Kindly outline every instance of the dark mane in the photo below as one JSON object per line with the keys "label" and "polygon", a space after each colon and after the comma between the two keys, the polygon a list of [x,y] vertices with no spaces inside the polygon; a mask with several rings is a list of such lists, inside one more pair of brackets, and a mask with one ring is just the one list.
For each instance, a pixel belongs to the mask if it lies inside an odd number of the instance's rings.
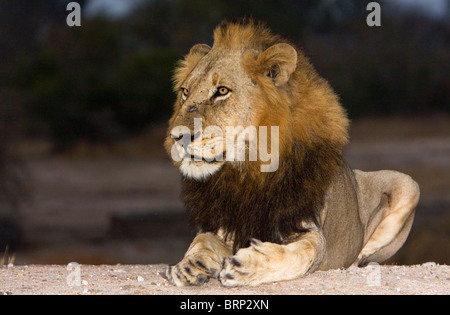
{"label": "dark mane", "polygon": [[227,164],[215,175],[204,181],[198,181],[184,178],[182,184],[182,190],[185,203],[191,217],[191,221],[195,228],[204,232],[216,232],[220,229],[224,230],[228,239],[233,239],[234,243],[233,247],[234,253],[240,248],[248,247],[249,241],[254,238],[264,241],[281,244],[288,239],[307,231],[302,224],[312,222],[317,223],[319,212],[324,203],[324,197],[327,188],[333,177],[343,164],[340,152],[325,144],[319,145],[312,150],[296,144],[290,156],[281,157],[279,170],[273,173],[260,174],[266,178],[256,177],[247,170],[238,170]]}

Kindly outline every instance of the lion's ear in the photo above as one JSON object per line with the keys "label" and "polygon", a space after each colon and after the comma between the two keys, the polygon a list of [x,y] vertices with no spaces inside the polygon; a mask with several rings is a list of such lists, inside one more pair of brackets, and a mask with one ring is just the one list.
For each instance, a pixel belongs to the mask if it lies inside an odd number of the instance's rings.
{"label": "lion's ear", "polygon": [[258,56],[257,61],[263,70],[265,75],[271,78],[276,86],[281,86],[285,84],[289,81],[290,77],[297,67],[297,52],[294,47],[288,44],[281,43],[272,46],[263,52]]}
{"label": "lion's ear", "polygon": [[209,45],[205,44],[195,44],[191,49],[188,55],[188,57],[192,55],[196,55],[202,57],[209,53],[209,52],[211,49],[211,47]]}
{"label": "lion's ear", "polygon": [[174,84],[174,89],[176,92],[180,89],[182,84],[188,75],[195,67],[202,58],[207,54],[208,54],[211,49],[211,47],[205,44],[195,44],[191,49],[188,55],[186,55],[184,59],[180,61],[176,69],[175,68],[175,73],[173,78]]}

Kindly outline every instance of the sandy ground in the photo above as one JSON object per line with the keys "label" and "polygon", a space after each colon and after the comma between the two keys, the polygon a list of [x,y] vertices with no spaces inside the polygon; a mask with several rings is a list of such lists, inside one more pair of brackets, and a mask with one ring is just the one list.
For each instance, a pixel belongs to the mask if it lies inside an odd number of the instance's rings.
{"label": "sandy ground", "polygon": [[412,266],[371,266],[364,268],[351,268],[347,270],[333,270],[325,272],[317,272],[297,280],[267,284],[256,287],[224,288],[220,285],[219,281],[213,279],[203,286],[197,287],[178,288],[171,285],[162,276],[167,265],[103,265],[99,266],[85,265],[72,266],[52,265],[39,265],[4,267],[0,269],[0,295],[331,295],[355,295],[448,295],[450,291],[450,266],[437,266],[434,262],[420,265]]}

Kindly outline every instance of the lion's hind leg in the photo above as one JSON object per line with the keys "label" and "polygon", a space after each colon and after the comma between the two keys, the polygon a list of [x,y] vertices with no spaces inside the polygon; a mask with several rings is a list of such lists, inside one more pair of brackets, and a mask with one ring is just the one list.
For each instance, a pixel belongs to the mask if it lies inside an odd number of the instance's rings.
{"label": "lion's hind leg", "polygon": [[355,171],[355,173],[359,188],[360,208],[360,214],[362,219],[366,224],[364,247],[358,257],[354,264],[360,266],[372,262],[376,262],[381,263],[394,255],[403,245],[406,240],[411,229],[417,204],[420,196],[420,192],[418,184],[409,176],[398,172],[390,171],[368,172]]}

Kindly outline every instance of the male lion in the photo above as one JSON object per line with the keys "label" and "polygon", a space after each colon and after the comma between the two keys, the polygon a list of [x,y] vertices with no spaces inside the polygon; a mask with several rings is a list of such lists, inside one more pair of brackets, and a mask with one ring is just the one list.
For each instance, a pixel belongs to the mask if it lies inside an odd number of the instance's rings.
{"label": "male lion", "polygon": [[[408,176],[394,171],[365,172],[350,169],[343,160],[342,152],[348,141],[348,119],[336,95],[326,81],[318,75],[303,53],[258,23],[251,21],[238,23],[223,23],[214,31],[214,47],[203,44],[195,45],[177,68],[174,78],[174,88],[178,94],[165,146],[183,175],[182,194],[193,224],[199,231],[181,262],[168,268],[166,276],[176,286],[199,285],[211,278],[218,278],[224,286],[256,285],[269,282],[294,279],[315,271],[359,266],[372,262],[383,262],[397,252],[408,236],[420,194],[418,184]],[[255,161],[234,161],[228,158],[227,146],[220,146],[209,155],[227,157],[214,159],[202,157],[193,159],[197,151],[191,148],[209,125],[224,129],[230,126],[278,126],[280,139],[268,139],[278,143],[279,166],[274,172],[262,172],[260,166],[268,162],[258,157]],[[206,146],[207,141],[223,140],[219,132],[201,140],[200,146]],[[202,130],[194,130],[194,118],[202,118]],[[247,150],[252,140],[246,138]]]}

